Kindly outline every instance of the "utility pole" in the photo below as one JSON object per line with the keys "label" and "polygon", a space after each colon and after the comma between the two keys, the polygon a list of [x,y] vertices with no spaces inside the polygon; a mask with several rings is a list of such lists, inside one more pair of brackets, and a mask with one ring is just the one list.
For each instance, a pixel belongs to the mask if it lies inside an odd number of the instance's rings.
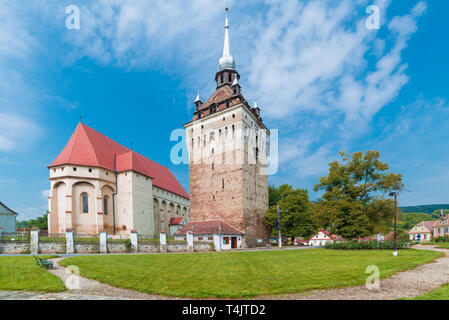
{"label": "utility pole", "polygon": [[397,256],[397,196],[398,192],[390,192],[389,196],[394,196],[395,206],[394,226],[394,247],[393,256]]}
{"label": "utility pole", "polygon": [[279,203],[277,203],[277,219],[278,235],[278,243],[279,247],[282,247],[282,240],[281,233],[280,216]]}

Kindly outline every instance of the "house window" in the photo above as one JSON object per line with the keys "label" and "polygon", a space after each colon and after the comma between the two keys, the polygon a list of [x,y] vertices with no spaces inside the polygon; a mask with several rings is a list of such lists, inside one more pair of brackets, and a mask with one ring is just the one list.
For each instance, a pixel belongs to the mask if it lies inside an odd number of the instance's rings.
{"label": "house window", "polygon": [[224,189],[224,179],[222,177],[222,189]]}
{"label": "house window", "polygon": [[108,213],[108,198],[109,200],[108,196],[105,196],[103,200],[104,204],[103,203],[104,209],[103,207],[104,211],[103,209],[105,215],[108,215],[109,211]]}
{"label": "house window", "polygon": [[75,167],[74,166],[73,171],[76,171],[78,169]]}
{"label": "house window", "polygon": [[224,237],[223,240],[223,244],[229,244],[230,240],[229,237]]}
{"label": "house window", "polygon": [[213,237],[208,237],[209,242],[211,240],[213,240]]}
{"label": "house window", "polygon": [[441,229],[439,226],[437,229],[437,233],[440,234],[441,233]]}
{"label": "house window", "polygon": [[232,82],[232,75],[230,74],[228,74],[228,81],[231,82]]}
{"label": "house window", "polygon": [[203,237],[198,237],[198,240],[201,241],[203,240]]}
{"label": "house window", "polygon": [[91,174],[92,170],[90,167],[88,170]]}
{"label": "house window", "polygon": [[83,213],[87,213],[89,212],[88,203],[88,197],[87,193],[83,193],[81,196],[82,200],[82,211]]}

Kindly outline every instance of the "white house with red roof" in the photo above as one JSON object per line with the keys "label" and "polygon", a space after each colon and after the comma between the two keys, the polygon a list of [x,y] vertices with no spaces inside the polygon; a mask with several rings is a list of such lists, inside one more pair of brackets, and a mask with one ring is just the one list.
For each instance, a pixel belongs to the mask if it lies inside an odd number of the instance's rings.
{"label": "white house with red roof", "polygon": [[334,237],[326,230],[319,230],[315,235],[310,238],[308,244],[311,246],[323,246],[327,243],[329,242],[333,242],[335,240],[331,239]]}
{"label": "white house with red roof", "polygon": [[169,235],[172,236],[180,229],[186,224],[185,219],[184,217],[175,217],[177,218],[172,218],[170,219],[169,228]]}
{"label": "white house with red roof", "polygon": [[168,233],[171,219],[181,217],[189,222],[190,208],[189,196],[169,169],[116,142],[84,124],[79,123],[67,144],[59,155],[49,166],[51,188],[49,202],[48,226],[50,234],[60,234],[71,228],[75,233],[86,234],[97,234],[104,229],[110,234],[128,235],[132,229],[143,235],[158,236],[161,231]]}
{"label": "white house with red roof", "polygon": [[435,223],[435,221],[422,221],[411,229],[409,232],[409,239],[413,241],[424,242],[428,242],[432,240],[433,227]]}
{"label": "white house with red roof", "polygon": [[187,232],[192,233],[194,241],[213,242],[214,235],[218,235],[220,239],[221,250],[227,250],[237,248],[241,248],[244,233],[236,228],[220,219],[215,220],[197,221],[192,221],[183,227],[174,234],[175,240],[186,240]]}

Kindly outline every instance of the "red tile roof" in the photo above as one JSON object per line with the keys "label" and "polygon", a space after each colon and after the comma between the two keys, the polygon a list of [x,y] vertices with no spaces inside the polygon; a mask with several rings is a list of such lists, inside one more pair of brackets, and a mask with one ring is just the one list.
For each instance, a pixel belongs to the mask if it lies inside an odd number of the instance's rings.
{"label": "red tile roof", "polygon": [[192,221],[177,231],[174,235],[185,235],[188,231],[193,234],[197,235],[206,234],[227,234],[240,235],[244,234],[244,233],[227,223],[221,220],[207,220],[205,221]]}
{"label": "red tile roof", "polygon": [[96,167],[100,167],[109,170],[114,171],[114,163],[115,155],[117,155],[117,171],[122,172],[130,170],[137,172],[154,179],[152,185],[186,198],[190,197],[174,176],[169,169],[118,143],[86,125],[79,123],[73,134],[64,149],[48,168],[69,164]]}
{"label": "red tile roof", "polygon": [[[423,226],[431,232],[433,232],[433,226],[435,222],[436,221],[423,221],[418,224],[415,226]],[[409,234],[420,233],[422,233],[422,231],[409,231]]]}
{"label": "red tile roof", "polygon": [[442,220],[441,218],[434,223],[433,226],[443,226],[443,225],[445,226],[449,224],[449,223],[444,223],[444,221],[449,220],[449,213],[447,216],[446,214]]}
{"label": "red tile roof", "polygon": [[171,218],[170,223],[168,224],[173,225],[181,225],[183,221],[184,218],[182,217],[178,217],[176,218]]}

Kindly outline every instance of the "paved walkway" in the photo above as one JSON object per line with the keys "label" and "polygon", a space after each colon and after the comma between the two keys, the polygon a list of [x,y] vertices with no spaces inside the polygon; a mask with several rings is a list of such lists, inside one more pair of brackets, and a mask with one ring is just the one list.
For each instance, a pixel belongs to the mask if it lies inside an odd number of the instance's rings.
{"label": "paved walkway", "polygon": [[422,265],[412,270],[396,273],[398,274],[380,280],[380,285],[378,290],[374,289],[370,290],[364,286],[338,288],[336,289],[311,291],[304,294],[288,294],[272,296],[261,296],[256,299],[287,300],[395,300],[401,298],[410,298],[422,295],[435,290],[444,284],[449,283],[449,250],[434,248],[437,246],[425,245],[418,245],[413,248],[424,250],[432,250],[446,253],[445,256],[438,259],[435,262]]}
{"label": "paved walkway", "polygon": [[[292,294],[261,296],[255,299],[290,300],[394,300],[400,298],[410,298],[430,292],[449,282],[449,250],[436,248],[428,245],[417,245],[415,249],[430,250],[444,252],[445,256],[438,259],[434,262],[420,266],[412,270],[401,272],[388,278],[380,280],[380,289],[369,290],[365,286],[349,287],[335,289],[311,291],[305,294]],[[60,293],[50,293],[44,294],[40,293],[5,291],[0,291],[0,300],[126,300],[130,299],[137,300],[172,300],[180,298],[145,294],[131,290],[117,288],[97,281],[80,277],[80,290],[70,290]],[[63,258],[50,259],[54,262],[54,269],[49,271],[62,279],[63,283],[71,273],[57,263]]]}

